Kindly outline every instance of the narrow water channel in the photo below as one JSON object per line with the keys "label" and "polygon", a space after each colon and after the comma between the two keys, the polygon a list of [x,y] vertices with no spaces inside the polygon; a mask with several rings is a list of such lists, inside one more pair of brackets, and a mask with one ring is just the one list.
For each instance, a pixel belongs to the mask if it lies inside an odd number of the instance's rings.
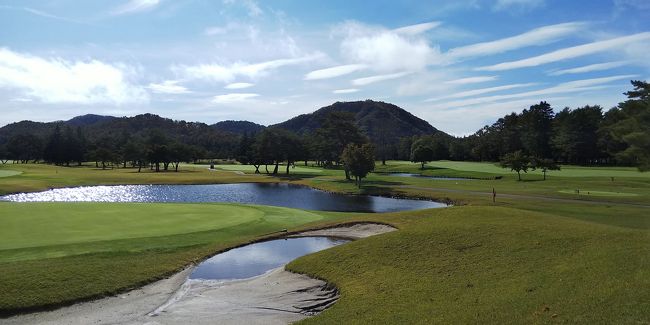
{"label": "narrow water channel", "polygon": [[299,257],[348,242],[348,240],[325,237],[301,237],[272,240],[248,245],[230,250],[212,257],[199,264],[190,276],[190,279],[219,280],[225,280],[244,279],[260,275],[285,264]]}

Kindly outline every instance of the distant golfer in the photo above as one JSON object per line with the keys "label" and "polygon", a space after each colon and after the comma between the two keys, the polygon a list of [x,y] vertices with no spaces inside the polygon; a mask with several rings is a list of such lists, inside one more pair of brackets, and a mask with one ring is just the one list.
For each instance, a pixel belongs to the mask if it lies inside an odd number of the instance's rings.
{"label": "distant golfer", "polygon": [[492,192],[493,196],[493,203],[497,202],[496,201],[496,192],[494,187],[493,190],[493,194]]}

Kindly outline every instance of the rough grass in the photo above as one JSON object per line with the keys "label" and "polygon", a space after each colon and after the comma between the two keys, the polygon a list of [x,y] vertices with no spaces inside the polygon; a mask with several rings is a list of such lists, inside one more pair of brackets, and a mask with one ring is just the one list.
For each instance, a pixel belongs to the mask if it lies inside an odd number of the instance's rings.
{"label": "rough grass", "polygon": [[415,218],[407,218],[400,214],[378,218],[396,224],[400,231],[344,245],[300,258],[289,264],[288,269],[327,280],[335,284],[341,291],[341,300],[321,315],[305,320],[303,324],[368,324],[375,323],[388,324],[548,323],[553,322],[576,323],[647,323],[650,318],[650,249],[647,232],[593,224],[541,213],[524,213],[520,210],[494,207],[461,207],[426,212]]}

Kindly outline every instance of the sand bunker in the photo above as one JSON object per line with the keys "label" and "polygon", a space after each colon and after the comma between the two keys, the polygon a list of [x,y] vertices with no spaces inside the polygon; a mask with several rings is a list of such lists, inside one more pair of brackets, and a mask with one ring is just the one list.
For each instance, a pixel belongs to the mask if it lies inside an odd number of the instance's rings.
{"label": "sand bunker", "polygon": [[[16,316],[8,319],[0,320],[3,324],[265,324],[287,324],[314,315],[335,303],[338,298],[338,291],[323,281],[286,271],[281,267],[260,276],[248,279],[231,281],[197,280],[188,280],[191,267],[171,277],[121,295],[62,308],[52,311]],[[397,230],[388,225],[364,223],[303,232],[291,235],[291,237],[318,236],[332,236],[353,239],[361,238]]]}

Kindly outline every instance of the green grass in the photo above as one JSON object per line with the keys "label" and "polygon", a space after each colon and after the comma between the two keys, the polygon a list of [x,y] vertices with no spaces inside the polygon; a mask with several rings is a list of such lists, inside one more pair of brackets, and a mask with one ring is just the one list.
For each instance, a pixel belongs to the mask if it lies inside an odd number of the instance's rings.
{"label": "green grass", "polygon": [[576,190],[562,190],[558,191],[558,192],[566,194],[578,195],[582,195],[591,196],[589,195],[598,196],[602,196],[606,197],[611,196],[638,196],[638,194],[632,193],[615,192],[601,191],[597,191],[586,189],[580,189],[577,193]]}
{"label": "green grass", "polygon": [[21,172],[20,171],[8,170],[0,170],[0,178],[5,177],[13,176],[21,174]]}
{"label": "green grass", "polygon": [[[41,190],[53,187],[101,184],[191,184],[248,182],[292,182],[334,192],[396,195],[451,200],[459,207],[387,214],[355,214],[316,212],[280,208],[218,204],[0,203],[0,313],[99,297],[135,287],[170,274],[215,252],[254,240],[281,228],[297,229],[357,221],[377,221],[396,225],[400,231],[354,242],[296,260],[288,267],[333,282],[342,292],[340,301],[321,315],[304,322],[349,323],[649,323],[650,212],[650,173],[642,174],[628,168],[596,168],[565,166],[561,172],[551,172],[545,182],[538,172],[523,175],[524,181],[516,182],[516,174],[487,163],[433,161],[424,172],[414,163],[390,161],[387,166],[376,165],[379,172],[412,172],[435,176],[487,178],[483,180],[454,181],[370,174],[361,190],[343,179],[343,171],[299,166],[288,176],[252,175],[251,167],[224,164],[229,171],[211,171],[204,167],[183,166],[181,173],[136,172],[132,169],[99,170],[90,166],[69,168],[40,165],[0,166],[0,171],[15,170],[23,174],[0,178],[0,193]],[[492,203],[492,188],[497,189],[497,204]],[[574,195],[574,189],[579,189],[589,195]],[[245,171],[244,176],[231,171]]]}
{"label": "green grass", "polygon": [[399,214],[378,218],[396,224],[400,231],[348,244],[297,259],[287,266],[291,270],[322,278],[335,284],[341,290],[341,299],[332,308],[313,318],[305,320],[302,324],[358,324],[389,323],[393,324],[552,323],[647,323],[650,318],[650,248],[646,231],[599,225],[540,213],[523,213],[516,209],[492,207],[460,207],[420,213],[417,218]]}
{"label": "green grass", "polygon": [[257,239],[267,234],[284,229],[336,218],[343,214],[319,213],[286,208],[227,204],[174,204],[70,203],[15,203],[1,202],[0,209],[4,212],[0,221],[0,272],[3,276],[0,282],[0,312],[60,304],[108,294],[152,280],[179,269],[192,262],[230,246]]}

